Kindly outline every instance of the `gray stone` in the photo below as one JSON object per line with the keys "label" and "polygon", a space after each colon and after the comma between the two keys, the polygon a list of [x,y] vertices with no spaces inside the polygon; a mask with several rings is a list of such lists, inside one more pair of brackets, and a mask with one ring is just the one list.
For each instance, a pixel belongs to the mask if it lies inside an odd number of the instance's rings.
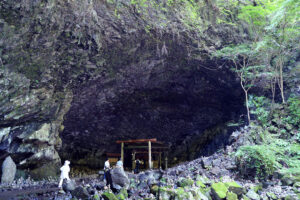
{"label": "gray stone", "polygon": [[219,167],[215,167],[211,169],[210,172],[211,173],[217,176],[219,176],[221,173],[221,169]]}
{"label": "gray stone", "polygon": [[212,163],[214,167],[220,167],[221,163],[221,159],[216,159],[215,161],[214,159]]}
{"label": "gray stone", "polygon": [[203,157],[201,160],[201,164],[203,168],[210,168],[212,165],[212,163],[211,159],[207,157]]}
{"label": "gray stone", "polygon": [[87,199],[89,198],[89,194],[87,190],[85,190],[87,189],[81,186],[77,187],[76,186],[75,190],[71,191],[72,196],[80,199]]}
{"label": "gray stone", "polygon": [[255,192],[253,190],[249,190],[246,195],[246,196],[252,200],[260,200],[260,196]]}
{"label": "gray stone", "polygon": [[138,184],[137,188],[140,190],[145,190],[149,189],[149,187],[147,183],[146,182],[142,182]]}
{"label": "gray stone", "polygon": [[68,191],[70,192],[74,190],[75,190],[76,186],[76,185],[75,181],[71,180],[64,179],[62,187],[64,191],[68,192]]}
{"label": "gray stone", "polygon": [[10,156],[7,156],[2,165],[2,172],[1,183],[11,184],[13,181],[15,177],[16,171],[16,165]]}
{"label": "gray stone", "polygon": [[130,183],[130,181],[128,177],[123,168],[115,168],[111,170],[111,174],[113,185],[114,188],[118,189],[119,187],[123,187],[127,189]]}
{"label": "gray stone", "polygon": [[242,132],[236,131],[234,132],[233,132],[229,138],[229,142],[231,143],[237,140],[239,137],[241,133]]}

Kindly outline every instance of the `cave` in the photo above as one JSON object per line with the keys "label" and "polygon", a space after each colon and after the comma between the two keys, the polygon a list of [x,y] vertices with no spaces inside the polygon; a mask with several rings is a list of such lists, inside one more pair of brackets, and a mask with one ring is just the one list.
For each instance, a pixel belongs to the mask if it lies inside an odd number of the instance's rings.
{"label": "cave", "polygon": [[[100,170],[103,166],[106,152],[120,152],[119,146],[114,141],[127,139],[156,138],[169,147],[169,166],[205,155],[209,155],[225,145],[232,126],[227,125],[243,123],[246,110],[243,104],[244,96],[237,75],[230,70],[231,63],[212,57],[213,52],[229,44],[235,44],[247,38],[242,28],[235,28],[226,24],[210,24],[210,13],[203,12],[196,29],[188,29],[186,23],[180,20],[180,3],[167,11],[149,7],[143,17],[129,1],[124,1],[126,6],[112,5],[108,2],[96,1],[62,1],[48,2],[38,1],[29,5],[23,0],[16,4],[10,0],[0,4],[0,28],[4,31],[0,39],[1,53],[6,55],[1,57],[0,80],[0,87],[3,97],[0,106],[0,162],[10,155],[17,164],[19,170],[30,170],[33,177],[40,178],[56,175],[58,168],[66,159],[71,160],[72,166],[84,169]],[[207,10],[206,5],[200,9]],[[33,14],[30,10],[37,10]]]}
{"label": "cave", "polygon": [[[103,77],[89,82],[74,90],[74,96],[69,111],[65,116],[63,124],[64,129],[60,134],[62,141],[62,148],[60,152],[61,159],[71,159],[75,166],[87,167],[98,169],[102,167],[105,159],[105,152],[111,152],[120,153],[120,147],[114,142],[118,140],[150,138],[156,138],[170,147],[169,158],[171,164],[175,164],[212,153],[221,148],[227,143],[228,135],[233,127],[227,126],[228,122],[237,122],[243,120],[245,109],[243,103],[243,94],[233,73],[226,69],[210,70],[211,66],[199,67],[195,63],[191,68],[179,66],[172,62],[163,63],[153,61],[144,63],[140,65],[131,65],[122,69],[115,78],[108,81]],[[130,70],[131,74],[126,74]]]}

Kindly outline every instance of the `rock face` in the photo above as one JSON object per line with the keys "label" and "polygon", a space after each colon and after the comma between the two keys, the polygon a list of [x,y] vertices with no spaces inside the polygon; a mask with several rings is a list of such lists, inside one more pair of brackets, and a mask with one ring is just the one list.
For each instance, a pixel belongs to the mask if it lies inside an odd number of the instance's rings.
{"label": "rock face", "polygon": [[226,129],[221,128],[227,121],[236,119],[244,112],[242,91],[234,74],[222,62],[210,60],[210,53],[225,44],[234,43],[243,39],[243,34],[233,27],[215,23],[215,14],[209,4],[203,3],[199,8],[199,21],[197,31],[182,19],[185,14],[181,4],[167,5],[162,1],[152,2],[146,7],[127,0],[117,1],[86,0],[76,1],[54,0],[50,1],[32,0],[2,0],[0,4],[0,143],[0,161],[8,154],[13,155],[19,169],[35,169],[34,177],[39,178],[49,171],[48,164],[53,163],[49,175],[57,174],[55,170],[60,163],[60,158],[69,159],[76,165],[85,165],[96,168],[103,166],[104,152],[119,150],[118,146],[111,145],[116,139],[155,138],[166,142],[171,148],[171,157],[176,157],[177,161],[192,159],[202,153],[202,148],[210,141],[218,137],[211,150],[227,137]]}
{"label": "rock face", "polygon": [[15,177],[16,171],[16,165],[10,156],[7,156],[2,165],[2,174],[1,181],[2,185],[3,183],[10,184],[12,183]]}

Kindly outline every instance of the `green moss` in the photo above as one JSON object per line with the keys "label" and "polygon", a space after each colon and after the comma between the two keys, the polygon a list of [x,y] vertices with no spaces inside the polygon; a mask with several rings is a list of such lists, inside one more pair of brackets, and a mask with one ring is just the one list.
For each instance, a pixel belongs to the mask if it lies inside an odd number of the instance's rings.
{"label": "green moss", "polygon": [[126,189],[124,188],[122,188],[120,192],[119,191],[118,195],[115,196],[120,200],[124,200],[128,198],[128,194]]}
{"label": "green moss", "polygon": [[273,200],[277,199],[277,197],[274,193],[270,192],[265,193],[267,194],[267,196],[271,199],[275,199]]}
{"label": "green moss", "polygon": [[256,185],[250,188],[253,190],[253,191],[257,193],[257,192],[262,190],[263,188],[262,189],[262,184],[257,184],[259,185]]}
{"label": "green moss", "polygon": [[185,189],[180,187],[176,189],[175,192],[175,199],[182,200],[188,199],[192,199],[193,197],[192,193],[189,191],[185,191]]}
{"label": "green moss", "polygon": [[205,176],[201,176],[199,174],[196,178],[197,181],[201,181],[202,183],[208,185],[206,184],[211,184],[211,180]]}
{"label": "green moss", "polygon": [[194,182],[192,179],[188,178],[189,179],[183,179],[178,182],[178,186],[182,187],[191,186],[195,183]]}
{"label": "green moss", "polygon": [[199,187],[205,188],[206,187],[203,183],[202,181],[198,180],[197,182],[196,180],[196,185]]}
{"label": "green moss", "polygon": [[92,200],[100,200],[100,197],[98,193],[96,193],[95,195],[94,193]]}
{"label": "green moss", "polygon": [[113,193],[109,192],[104,192],[103,191],[102,196],[105,200],[118,200],[118,199]]}
{"label": "green moss", "polygon": [[213,183],[211,187],[212,187],[212,190],[215,195],[218,195],[216,196],[220,199],[224,199],[225,198],[228,191],[228,190],[225,184],[221,182],[217,183]]}
{"label": "green moss", "polygon": [[156,194],[158,191],[159,187],[157,185],[153,185],[150,190],[150,191],[152,194]]}
{"label": "green moss", "polygon": [[241,186],[237,183],[234,181],[230,182],[226,182],[225,184],[229,191],[234,193],[238,195],[239,195],[243,194],[243,190],[244,190],[242,186]]}
{"label": "green moss", "polygon": [[226,200],[238,200],[238,198],[237,194],[236,194],[232,192],[228,192],[226,196]]}

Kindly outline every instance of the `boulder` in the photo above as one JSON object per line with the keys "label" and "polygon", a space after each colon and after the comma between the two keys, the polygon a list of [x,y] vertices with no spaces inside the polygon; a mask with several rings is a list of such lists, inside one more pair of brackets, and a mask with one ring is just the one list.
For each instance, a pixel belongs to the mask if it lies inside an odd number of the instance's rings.
{"label": "boulder", "polygon": [[227,198],[226,197],[226,193],[227,195],[228,190],[225,184],[221,182],[217,183],[213,183],[211,187],[212,187],[212,192],[214,199],[219,200]]}
{"label": "boulder", "polygon": [[87,189],[81,186],[77,187],[76,186],[75,190],[71,191],[72,196],[77,198],[79,199],[84,199],[82,200],[87,199],[89,198],[89,194],[87,190],[85,190]]}
{"label": "boulder", "polygon": [[254,200],[260,200],[260,196],[254,191],[253,190],[249,190],[246,195],[249,199]]}
{"label": "boulder", "polygon": [[271,199],[272,199],[276,200],[277,198],[277,196],[272,192],[267,192],[266,195]]}
{"label": "boulder", "polygon": [[65,192],[70,192],[74,190],[75,190],[76,186],[76,185],[75,181],[71,180],[64,179],[62,187]]}
{"label": "boulder", "polygon": [[149,185],[145,182],[140,182],[137,186],[138,189],[141,190],[145,190],[149,189]]}
{"label": "boulder", "polygon": [[229,191],[234,193],[240,196],[241,195],[245,192],[244,191],[243,187],[234,181],[230,182],[226,182],[225,184]]}
{"label": "boulder", "polygon": [[238,200],[238,198],[237,194],[236,194],[232,192],[228,192],[226,196],[226,200]]}
{"label": "boulder", "polygon": [[115,168],[111,170],[111,179],[112,177],[113,186],[115,189],[119,189],[123,187],[127,189],[130,183],[130,181],[128,177],[123,168]]}
{"label": "boulder", "polygon": [[109,192],[105,191],[107,192],[103,192],[102,195],[103,199],[108,200],[118,200],[118,199],[113,193]]}
{"label": "boulder", "polygon": [[212,161],[212,165],[215,167],[220,167],[222,162],[221,159],[216,159]]}
{"label": "boulder", "polygon": [[196,180],[196,186],[203,188],[205,188],[206,187],[202,181],[198,180],[197,182]]}
{"label": "boulder", "polygon": [[128,195],[127,190],[123,188],[124,189],[119,190],[121,191],[115,196],[120,200],[123,200],[128,199]]}
{"label": "boulder", "polygon": [[7,156],[2,165],[2,174],[1,181],[2,185],[3,183],[10,184],[12,183],[15,177],[16,171],[16,165],[10,156]]}
{"label": "boulder", "polygon": [[212,165],[212,160],[208,157],[203,157],[201,160],[201,164],[203,168],[207,168],[206,169],[211,167]]}
{"label": "boulder", "polygon": [[192,186],[194,183],[194,181],[192,179],[188,178],[184,178],[180,179],[177,183],[177,185],[180,187]]}
{"label": "boulder", "polygon": [[96,191],[92,198],[92,200],[100,200],[100,196],[98,192]]}
{"label": "boulder", "polygon": [[196,179],[197,181],[201,181],[203,184],[207,185],[211,184],[211,180],[204,175],[203,176],[197,175]]}

